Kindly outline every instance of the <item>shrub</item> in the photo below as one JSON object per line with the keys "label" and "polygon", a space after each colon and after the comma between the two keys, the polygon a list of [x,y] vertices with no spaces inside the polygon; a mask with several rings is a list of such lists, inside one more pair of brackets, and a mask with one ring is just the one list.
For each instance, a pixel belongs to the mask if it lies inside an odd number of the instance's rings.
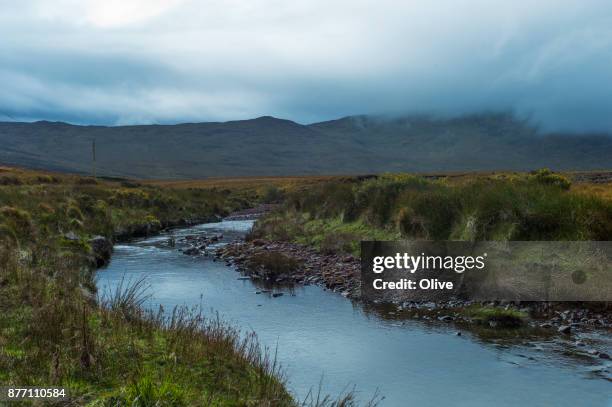
{"label": "shrub", "polygon": [[19,178],[15,176],[11,175],[7,175],[0,177],[0,185],[22,185],[23,181]]}
{"label": "shrub", "polygon": [[24,210],[17,208],[5,206],[0,209],[0,219],[4,219],[5,225],[14,231],[15,235],[20,239],[27,239],[33,236],[34,230],[30,213]]}
{"label": "shrub", "polygon": [[365,220],[376,226],[384,226],[391,219],[392,211],[396,207],[398,198],[404,191],[420,191],[428,187],[428,183],[420,178],[406,175],[386,175],[378,178],[366,180],[358,187],[355,198],[356,211],[364,216]]}
{"label": "shrub", "polygon": [[299,267],[300,263],[294,258],[277,251],[271,251],[269,252],[263,252],[252,255],[249,260],[249,266],[254,269],[260,269],[264,272],[265,276],[273,280],[282,274],[291,272],[295,270]]}
{"label": "shrub", "polygon": [[284,193],[278,187],[274,186],[270,186],[265,189],[265,190],[262,196],[262,202],[267,203],[278,203],[282,201],[284,197]]}
{"label": "shrub", "polygon": [[149,214],[145,216],[144,221],[146,224],[152,227],[156,228],[160,228],[161,226],[161,222],[158,218],[151,214]]}
{"label": "shrub", "polygon": [[571,181],[563,175],[553,173],[550,169],[545,168],[537,170],[530,175],[530,179],[540,184],[547,185],[553,185],[565,190],[568,190],[571,186]]}
{"label": "shrub", "polygon": [[36,177],[36,181],[39,183],[44,184],[56,184],[60,182],[59,178],[53,176],[47,175],[40,175]]}

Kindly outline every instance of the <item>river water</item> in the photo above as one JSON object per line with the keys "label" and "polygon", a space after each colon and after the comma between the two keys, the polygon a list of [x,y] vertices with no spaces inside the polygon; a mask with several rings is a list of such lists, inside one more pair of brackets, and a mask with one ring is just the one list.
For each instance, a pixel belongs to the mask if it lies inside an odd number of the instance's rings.
{"label": "river water", "polygon": [[[555,343],[546,341],[528,346],[484,342],[466,332],[457,337],[457,329],[445,324],[427,324],[417,321],[398,322],[382,319],[339,295],[314,286],[301,287],[276,298],[266,293],[256,294],[260,290],[249,280],[239,279],[240,274],[220,261],[213,261],[212,257],[190,257],[167,245],[168,235],[154,237],[116,246],[110,266],[98,272],[98,286],[101,293],[114,289],[124,278],[129,281],[145,276],[152,296],[146,305],[156,310],[161,303],[167,311],[176,306],[202,306],[205,311],[215,310],[225,320],[243,330],[256,332],[262,344],[278,352],[278,358],[289,378],[288,388],[300,399],[322,382],[324,393],[338,394],[355,386],[360,399],[367,400],[378,390],[384,398],[380,406],[543,406],[612,406],[611,364],[585,364],[563,356],[555,348]],[[172,231],[175,237],[201,233],[221,233],[225,236],[219,244],[239,238],[251,227],[253,221],[225,221]]]}

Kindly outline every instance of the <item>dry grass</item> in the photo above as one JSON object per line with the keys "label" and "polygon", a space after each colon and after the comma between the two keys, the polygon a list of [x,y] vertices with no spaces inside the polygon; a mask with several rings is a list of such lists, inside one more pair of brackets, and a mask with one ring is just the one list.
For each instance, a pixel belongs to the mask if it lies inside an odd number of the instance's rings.
{"label": "dry grass", "polygon": [[585,183],[573,184],[572,188],[573,191],[587,195],[592,195],[612,202],[612,182],[608,183],[603,183],[599,184]]}

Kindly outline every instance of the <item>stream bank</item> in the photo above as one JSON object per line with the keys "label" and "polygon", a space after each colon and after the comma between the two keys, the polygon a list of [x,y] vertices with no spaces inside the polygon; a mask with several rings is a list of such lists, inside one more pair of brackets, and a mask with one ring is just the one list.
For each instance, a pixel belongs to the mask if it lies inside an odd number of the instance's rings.
{"label": "stream bank", "polygon": [[[385,397],[380,406],[418,405],[423,406],[454,405],[458,398],[471,406],[489,406],[542,405],[569,406],[582,405],[605,406],[609,399],[610,367],[607,360],[591,358],[585,361],[564,353],[568,349],[563,340],[539,338],[527,344],[511,340],[488,340],[474,330],[466,329],[434,319],[426,320],[402,319],[401,315],[345,299],[340,295],[316,284],[274,285],[237,273],[234,265],[215,257],[214,252],[241,241],[250,227],[247,221],[226,221],[163,232],[159,235],[116,245],[110,265],[98,273],[100,291],[112,290],[124,279],[147,278],[152,296],[145,306],[153,311],[161,307],[168,311],[177,306],[199,307],[220,317],[246,332],[256,332],[261,344],[275,352],[289,379],[288,387],[300,400],[323,380],[323,393],[338,394],[356,385],[358,400],[367,401],[377,390]],[[183,252],[205,239],[209,242],[204,251],[193,256]],[[433,393],[424,389],[444,388]]]}
{"label": "stream bank", "polygon": [[[399,301],[394,303],[375,303],[365,304],[385,318],[396,320],[409,320],[436,321],[455,324],[458,329],[485,330],[488,337],[495,337],[495,332],[511,327],[522,327],[522,334],[532,337],[546,337],[559,336],[572,347],[577,355],[595,359],[610,359],[610,352],[608,348],[584,339],[594,333],[609,336],[612,332],[612,315],[609,310],[563,303],[523,302],[480,302],[460,300],[442,302]],[[218,249],[215,255],[244,274],[256,280],[287,285],[317,285],[341,295],[355,302],[361,302],[360,289],[360,260],[352,255],[330,254],[321,253],[311,247],[289,242],[280,242],[255,239],[251,241],[236,241]],[[297,266],[286,268],[280,272],[272,272],[255,259],[272,253],[281,255],[293,260]],[[496,310],[490,315],[483,315],[483,311]],[[508,336],[505,331],[500,337]]]}

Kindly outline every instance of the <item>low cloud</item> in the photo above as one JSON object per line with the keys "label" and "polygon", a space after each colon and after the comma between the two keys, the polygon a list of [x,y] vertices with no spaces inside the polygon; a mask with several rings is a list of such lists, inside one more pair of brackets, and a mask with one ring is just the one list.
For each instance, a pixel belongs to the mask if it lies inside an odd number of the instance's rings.
{"label": "low cloud", "polygon": [[230,1],[161,0],[115,1],[57,1],[12,1],[0,0],[0,51],[4,57],[0,63],[0,115],[26,120],[63,120],[80,123],[126,124],[243,119],[268,114],[309,123],[351,114],[426,113],[453,115],[479,111],[510,110],[530,117],[547,130],[612,131],[612,5],[605,1],[579,1],[497,2],[470,0],[428,2],[379,0],[287,2],[278,0]]}

